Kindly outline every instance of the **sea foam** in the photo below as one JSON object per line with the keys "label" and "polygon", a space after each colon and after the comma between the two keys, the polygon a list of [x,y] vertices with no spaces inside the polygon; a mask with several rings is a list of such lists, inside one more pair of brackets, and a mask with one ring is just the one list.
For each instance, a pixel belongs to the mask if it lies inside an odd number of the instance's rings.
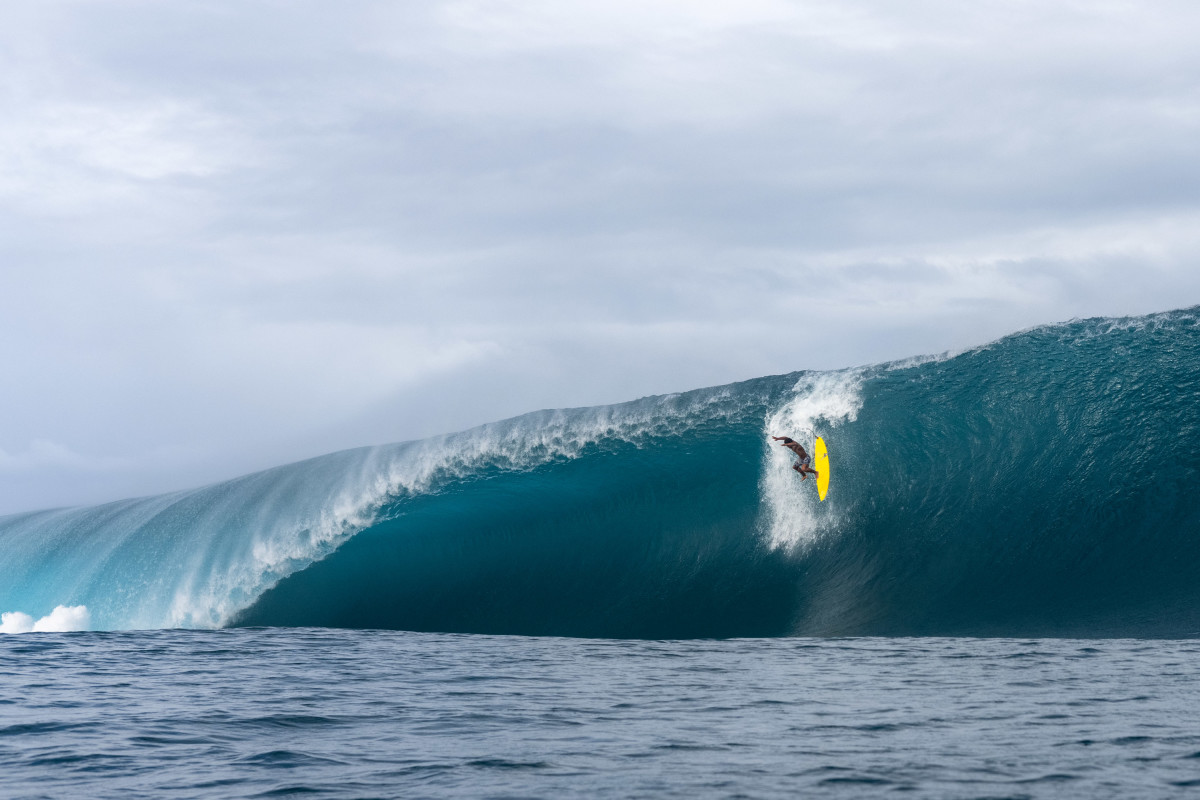
{"label": "sea foam", "polygon": [[50,614],[36,620],[30,615],[19,611],[3,613],[0,617],[0,633],[9,634],[36,632],[61,632],[89,630],[91,625],[90,614],[85,605],[71,606],[58,605]]}

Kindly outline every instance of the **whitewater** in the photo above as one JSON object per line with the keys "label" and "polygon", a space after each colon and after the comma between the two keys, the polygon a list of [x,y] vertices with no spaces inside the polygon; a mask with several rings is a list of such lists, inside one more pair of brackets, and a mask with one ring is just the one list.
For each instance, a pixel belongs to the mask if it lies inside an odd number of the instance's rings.
{"label": "whitewater", "polygon": [[[543,411],[431,439],[338,452],[191,490],[88,507],[28,512],[0,517],[0,606],[3,632],[295,626],[608,638],[776,637],[849,635],[1191,637],[1200,631],[1200,308],[1133,318],[1084,320],[1031,329],[964,352],[830,372],[801,372],[602,407]],[[792,471],[790,455],[767,438],[773,434],[828,441],[834,478],[826,503]]]}

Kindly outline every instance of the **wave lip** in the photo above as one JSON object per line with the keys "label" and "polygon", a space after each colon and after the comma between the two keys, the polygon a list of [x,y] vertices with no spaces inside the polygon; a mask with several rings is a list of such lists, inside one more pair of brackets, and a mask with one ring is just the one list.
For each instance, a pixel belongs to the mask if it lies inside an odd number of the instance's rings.
{"label": "wave lip", "polygon": [[[500,633],[650,637],[881,634],[1138,636],[1200,634],[1200,457],[1200,314],[1193,309],[1136,319],[1083,321],[1032,329],[962,353],[828,373],[798,373],[611,406],[541,412],[423,441],[344,451],[190,491],[97,506],[0,518],[0,607],[45,614],[65,600],[86,608],[96,629],[228,625],[318,625]],[[835,472],[827,502],[817,504],[811,482],[799,482],[770,435],[825,436]],[[4,624],[31,630],[38,621],[24,614]]]}
{"label": "wave lip", "polygon": [[572,461],[591,449],[624,445],[640,448],[700,425],[716,425],[739,414],[741,403],[762,404],[753,394],[722,387],[593,408],[545,411],[421,441],[344,451],[193,490],[84,508],[20,514],[0,519],[0,543],[7,555],[0,567],[0,608],[50,609],[64,593],[90,608],[94,625],[103,629],[223,626],[280,580],[330,555],[355,535],[402,513],[408,502],[468,483]]}

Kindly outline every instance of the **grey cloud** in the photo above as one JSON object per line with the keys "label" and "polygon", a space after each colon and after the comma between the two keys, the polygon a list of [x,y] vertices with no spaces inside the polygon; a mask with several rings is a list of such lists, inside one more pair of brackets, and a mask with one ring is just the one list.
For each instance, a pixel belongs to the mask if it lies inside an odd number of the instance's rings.
{"label": "grey cloud", "polygon": [[0,331],[0,448],[11,455],[49,440],[110,466],[107,479],[60,461],[0,488],[0,511],[176,487],[339,447],[418,436],[539,407],[596,403],[804,368],[827,368],[966,346],[1033,324],[1089,314],[1137,313],[1198,303],[1200,62],[1193,40],[1200,13],[1193,5],[821,2],[681,3],[277,3],[263,2],[55,2],[5,5],[0,17]]}

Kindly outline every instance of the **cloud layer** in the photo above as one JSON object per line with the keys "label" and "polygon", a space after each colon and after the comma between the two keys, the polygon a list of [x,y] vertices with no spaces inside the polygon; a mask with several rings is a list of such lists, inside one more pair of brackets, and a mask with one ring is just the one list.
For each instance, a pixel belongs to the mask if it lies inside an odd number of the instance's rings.
{"label": "cloud layer", "polygon": [[340,447],[420,436],[541,407],[599,403],[803,368],[835,367],[969,345],[1030,325],[1084,315],[1138,313],[1200,303],[1200,55],[1194,45],[1200,10],[1193,3],[935,2],[382,3],[148,2],[8,4],[0,14],[0,361],[0,512],[173,488]]}

